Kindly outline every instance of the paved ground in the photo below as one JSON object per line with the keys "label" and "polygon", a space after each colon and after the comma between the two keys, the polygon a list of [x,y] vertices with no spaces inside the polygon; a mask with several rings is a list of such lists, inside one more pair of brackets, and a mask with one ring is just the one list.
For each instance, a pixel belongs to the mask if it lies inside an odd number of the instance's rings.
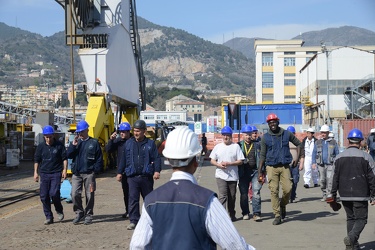
{"label": "paved ground", "polygon": [[[88,226],[82,225],[73,225],[71,220],[75,217],[72,208],[72,204],[63,203],[65,211],[65,220],[61,223],[57,223],[47,226],[43,225],[44,217],[39,199],[35,198],[6,212],[0,211],[0,221],[1,225],[0,236],[1,240],[0,249],[59,249],[68,247],[74,249],[78,248],[85,249],[127,249],[133,232],[125,229],[129,222],[121,218],[123,207],[121,185],[115,179],[115,174],[113,170],[101,175],[98,180],[94,213],[94,223]],[[343,210],[334,213],[327,204],[319,201],[321,192],[319,188],[304,189],[302,179],[297,190],[298,203],[288,204],[287,209],[287,218],[283,224],[276,226],[272,225],[273,218],[270,201],[269,189],[266,184],[262,190],[262,222],[246,221],[240,219],[233,224],[248,243],[260,249],[345,249],[343,242],[346,230],[345,214]],[[375,207],[369,207],[369,221],[361,236],[360,241],[362,249],[375,249],[374,224],[375,226]],[[216,183],[214,177],[214,167],[209,165],[209,161],[205,161],[203,165],[195,174],[200,184],[217,192]],[[32,163],[22,162],[19,169],[9,170],[0,169],[0,176],[32,167]],[[171,177],[171,170],[167,168],[162,173],[161,179],[155,183],[156,187],[166,182]],[[241,218],[241,212],[238,198],[236,208],[238,218]]]}

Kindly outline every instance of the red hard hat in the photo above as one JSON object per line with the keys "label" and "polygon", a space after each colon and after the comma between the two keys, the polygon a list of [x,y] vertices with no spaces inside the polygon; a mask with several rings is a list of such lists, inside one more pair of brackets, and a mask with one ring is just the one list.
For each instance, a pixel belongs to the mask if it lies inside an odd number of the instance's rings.
{"label": "red hard hat", "polygon": [[267,116],[266,121],[267,123],[272,120],[280,121],[279,120],[279,119],[276,114],[272,113],[271,113]]}

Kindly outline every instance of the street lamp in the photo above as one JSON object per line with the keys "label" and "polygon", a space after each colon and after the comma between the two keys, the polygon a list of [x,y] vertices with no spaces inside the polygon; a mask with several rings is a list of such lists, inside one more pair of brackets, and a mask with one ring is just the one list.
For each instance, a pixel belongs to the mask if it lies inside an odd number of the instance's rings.
{"label": "street lamp", "polygon": [[329,58],[329,52],[330,52],[327,48],[324,42],[321,42],[321,51],[326,54],[326,64],[327,82],[327,101],[327,125],[331,126],[330,109],[330,104],[329,87],[329,64],[328,66]]}

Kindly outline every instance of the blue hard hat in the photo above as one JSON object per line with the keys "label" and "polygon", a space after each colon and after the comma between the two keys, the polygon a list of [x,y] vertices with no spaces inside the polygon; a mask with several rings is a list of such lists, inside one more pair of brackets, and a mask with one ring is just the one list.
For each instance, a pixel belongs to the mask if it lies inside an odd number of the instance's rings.
{"label": "blue hard hat", "polygon": [[89,124],[84,120],[81,120],[77,125],[76,131],[75,131],[76,133],[81,132],[89,128]]}
{"label": "blue hard hat", "polygon": [[289,131],[293,133],[297,132],[296,131],[294,127],[295,126],[290,126],[286,129]]}
{"label": "blue hard hat", "polygon": [[221,134],[231,134],[232,136],[233,132],[232,129],[228,126],[224,126],[221,130]]}
{"label": "blue hard hat", "polygon": [[131,127],[129,123],[128,122],[124,122],[120,124],[119,127],[119,131],[130,131],[131,129]]}
{"label": "blue hard hat", "polygon": [[242,133],[251,133],[253,131],[252,126],[248,125],[244,125],[241,130]]}
{"label": "blue hard hat", "polygon": [[251,126],[252,132],[257,132],[258,130],[256,126]]}
{"label": "blue hard hat", "polygon": [[363,136],[362,132],[359,129],[355,128],[351,130],[348,134],[347,139],[355,139],[362,140],[364,139]]}
{"label": "blue hard hat", "polygon": [[43,135],[50,135],[55,133],[54,130],[54,128],[52,126],[48,125],[44,127],[43,130]]}

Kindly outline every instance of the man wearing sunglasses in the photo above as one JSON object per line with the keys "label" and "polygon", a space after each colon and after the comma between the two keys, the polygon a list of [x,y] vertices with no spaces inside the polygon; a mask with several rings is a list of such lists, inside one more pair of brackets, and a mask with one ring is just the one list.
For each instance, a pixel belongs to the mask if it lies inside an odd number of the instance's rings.
{"label": "man wearing sunglasses", "polygon": [[43,205],[43,208],[46,219],[44,223],[46,225],[52,224],[54,221],[54,217],[51,208],[51,199],[53,203],[59,220],[61,222],[64,218],[63,207],[61,203],[60,192],[61,178],[66,178],[67,170],[67,159],[66,150],[64,144],[54,138],[55,135],[54,128],[48,125],[43,128],[43,133],[45,141],[41,142],[37,147],[34,157],[34,179],[36,182],[40,181],[40,198]]}

